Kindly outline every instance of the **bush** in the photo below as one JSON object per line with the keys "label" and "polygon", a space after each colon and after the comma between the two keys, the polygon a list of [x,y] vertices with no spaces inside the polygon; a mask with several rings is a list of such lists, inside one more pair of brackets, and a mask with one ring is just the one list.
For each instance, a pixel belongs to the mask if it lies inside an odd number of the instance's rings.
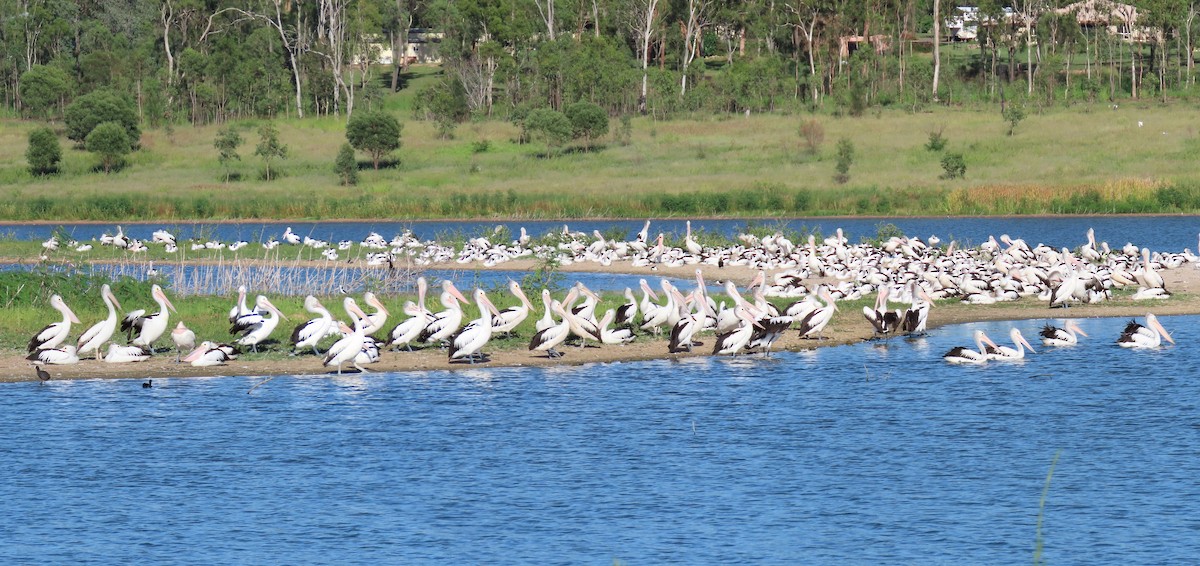
{"label": "bush", "polygon": [[962,153],[946,153],[941,160],[941,165],[944,171],[942,178],[948,179],[965,178],[966,165],[964,157]]}
{"label": "bush", "polygon": [[108,90],[98,90],[78,98],[66,108],[64,116],[68,138],[79,143],[84,143],[87,137],[98,124],[106,122],[114,122],[123,127],[131,148],[138,144],[140,137],[137,114],[132,102],[126,98]]}
{"label": "bush", "polygon": [[30,173],[36,176],[54,174],[58,172],[62,154],[60,145],[56,136],[50,128],[43,127],[32,130],[29,135],[29,143],[26,153]]}
{"label": "bush", "polygon": [[340,148],[335,163],[335,170],[339,176],[340,184],[348,186],[357,184],[358,177],[357,166],[354,149],[349,143],[344,143]]}
{"label": "bush", "polygon": [[265,175],[265,180],[270,181],[272,178],[271,165],[272,159],[286,159],[287,155],[288,147],[280,142],[278,138],[278,129],[270,122],[266,122],[260,126],[258,132],[260,140],[256,148],[255,155],[259,156],[263,158],[266,166]]}
{"label": "bush", "polygon": [[849,171],[853,161],[855,149],[853,143],[847,138],[843,138],[839,140],[837,147],[835,173],[834,179],[839,183],[846,183],[849,179]]}
{"label": "bush", "polygon": [[1015,129],[1020,122],[1025,118],[1024,108],[1015,104],[1009,103],[1004,108],[1002,112],[1002,116],[1005,122],[1009,124],[1007,135],[1010,136],[1014,135]]}
{"label": "bush", "polygon": [[25,109],[30,115],[39,116],[57,116],[61,110],[68,93],[71,89],[71,80],[65,72],[59,68],[53,66],[35,65],[20,76],[20,91],[21,101]]}
{"label": "bush", "polygon": [[243,139],[233,126],[229,126],[219,131],[214,142],[214,147],[219,151],[218,161],[226,169],[225,182],[229,182],[231,175],[230,165],[235,161],[240,161],[240,156],[237,152],[237,148],[243,143]]}
{"label": "bush", "polygon": [[552,149],[560,146],[572,137],[572,125],[570,121],[564,114],[548,108],[542,108],[530,111],[524,121],[525,127],[532,137],[542,139]]}
{"label": "bush", "polygon": [[928,141],[925,147],[928,151],[935,152],[939,152],[943,150],[948,142],[947,138],[943,135],[945,126],[940,126],[935,130],[931,130],[928,135]]}
{"label": "bush", "polygon": [[467,102],[465,90],[460,81],[445,79],[418,91],[413,109],[414,115],[423,119],[435,120],[440,139],[451,139],[458,123],[464,120],[469,116],[470,110]]}
{"label": "bush", "polygon": [[119,122],[105,122],[95,126],[85,139],[86,149],[91,152],[95,153],[100,157],[105,173],[109,173],[113,167],[121,162],[124,156],[132,150],[126,130]]}
{"label": "bush", "polygon": [[374,169],[378,171],[380,159],[385,155],[401,147],[401,138],[402,126],[395,117],[383,111],[358,112],[352,117],[347,126],[346,137],[352,147],[357,150],[367,152],[371,157]]}
{"label": "bush", "polygon": [[563,112],[571,124],[573,138],[584,138],[585,147],[590,147],[591,141],[608,133],[609,129],[609,121],[607,113],[599,106],[590,102],[577,102],[566,107]]}
{"label": "bush", "polygon": [[488,140],[479,140],[471,143],[472,154],[473,153],[477,154],[481,153],[485,153],[490,150],[491,145]]}
{"label": "bush", "polygon": [[825,133],[822,125],[815,118],[810,120],[802,121],[799,128],[799,135],[803,139],[810,154],[816,154],[823,142]]}
{"label": "bush", "polygon": [[632,136],[632,117],[628,114],[622,114],[619,122],[619,126],[614,134],[615,139],[618,144],[622,146],[626,146],[630,145]]}

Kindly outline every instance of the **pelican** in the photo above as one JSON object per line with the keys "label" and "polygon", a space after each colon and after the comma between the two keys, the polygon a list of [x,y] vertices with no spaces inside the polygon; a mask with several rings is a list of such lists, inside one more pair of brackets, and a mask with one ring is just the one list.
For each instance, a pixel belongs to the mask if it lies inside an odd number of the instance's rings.
{"label": "pelican", "polygon": [[934,303],[933,299],[925,290],[923,286],[914,282],[912,286],[912,301],[909,309],[905,311],[901,324],[902,331],[912,334],[920,334],[926,331],[929,313]]}
{"label": "pelican", "polygon": [[500,316],[499,311],[487,297],[485,292],[481,289],[475,289],[474,294],[474,299],[480,311],[480,318],[473,320],[454,337],[449,348],[449,360],[467,358],[473,365],[475,361],[475,354],[480,354],[480,360],[483,361],[482,349],[491,338],[493,331],[493,315]]}
{"label": "pelican", "polygon": [[1031,353],[1036,353],[1036,351],[1028,341],[1024,338],[1019,329],[1013,328],[1009,334],[1016,348],[1011,348],[1007,346],[999,346],[987,348],[988,359],[993,360],[1019,360],[1025,358],[1025,348],[1028,348]]}
{"label": "pelican", "polygon": [[703,250],[702,246],[692,238],[692,233],[690,220],[685,222],[686,232],[684,246],[687,251],[693,255],[700,255]]}
{"label": "pelican", "polygon": [[295,328],[291,336],[291,341],[293,345],[293,355],[301,348],[311,348],[316,355],[322,355],[316,346],[328,334],[334,323],[331,313],[325,308],[315,296],[309,295],[305,297],[304,306],[305,310],[318,316],[299,325]]}
{"label": "pelican", "polygon": [[375,312],[371,313],[367,316],[368,322],[364,329],[364,335],[371,335],[383,328],[390,313],[373,292],[366,292],[363,297],[364,303],[375,308]]}
{"label": "pelican", "polygon": [[1165,282],[1162,276],[1154,270],[1150,260],[1150,250],[1142,247],[1141,251],[1143,263],[1143,269],[1134,273],[1135,278],[1142,286],[1150,288],[1161,288],[1165,289]]}
{"label": "pelican", "polygon": [[249,309],[246,302],[247,290],[246,286],[243,285],[238,287],[238,300],[234,307],[230,310],[229,317],[229,323],[235,323],[239,318],[253,313],[256,314],[256,312]]}
{"label": "pelican", "polygon": [[825,301],[825,305],[808,314],[800,322],[800,336],[806,338],[810,338],[815,335],[821,336],[824,329],[832,319],[834,313],[837,309],[834,299],[827,288],[820,289],[820,298]]}
{"label": "pelican", "polygon": [[944,361],[954,364],[973,364],[977,365],[986,363],[989,358],[984,344],[996,347],[995,343],[991,341],[981,329],[974,332],[974,338],[976,346],[976,350],[972,350],[968,348],[960,346],[952,349],[943,356]]}
{"label": "pelican", "polygon": [[267,339],[277,326],[280,318],[288,319],[265,295],[257,295],[256,300],[256,310],[261,310],[272,316],[260,316],[258,322],[248,321],[249,317],[241,316],[230,330],[230,334],[243,333],[234,343],[243,346],[251,346],[253,351],[257,354],[257,344]]}
{"label": "pelican", "polygon": [[1163,338],[1172,344],[1176,343],[1169,334],[1161,325],[1155,315],[1148,313],[1146,317],[1146,325],[1144,326],[1130,320],[1117,342],[1121,347],[1134,348],[1158,348]]}
{"label": "pelican", "polygon": [[889,312],[887,309],[887,301],[889,290],[886,286],[882,286],[877,295],[874,308],[864,306],[863,311],[864,317],[870,322],[874,329],[875,334],[880,335],[890,334],[894,330],[900,325],[901,319],[899,312]]}
{"label": "pelican", "polygon": [[222,365],[227,361],[236,357],[229,354],[228,350],[213,342],[209,341],[204,341],[183,359],[182,361],[190,364],[195,367],[202,367]]}
{"label": "pelican", "polygon": [[518,284],[514,281],[510,280],[508,286],[511,293],[519,300],[520,304],[500,311],[496,318],[492,321],[494,333],[510,333],[522,322],[527,318],[533,307],[531,303]]}
{"label": "pelican", "polygon": [[108,283],[101,286],[101,296],[108,311],[108,317],[92,326],[81,335],[77,342],[78,353],[84,355],[94,352],[97,360],[101,358],[100,350],[103,345],[110,340],[117,328],[117,309],[121,308]]}
{"label": "pelican", "polygon": [[617,315],[613,309],[608,309],[598,324],[598,329],[601,343],[611,345],[619,344],[623,345],[633,341],[634,337],[631,329],[625,327],[609,329],[608,325],[613,322]]}
{"label": "pelican", "polygon": [[543,317],[536,321],[535,326],[535,331],[539,332],[556,324],[552,316],[552,303],[551,294],[548,289],[542,289],[542,298],[544,306],[544,310]]}
{"label": "pelican", "polygon": [[390,341],[387,345],[399,346],[404,345],[410,352],[412,342],[417,339],[434,318],[433,314],[425,308],[425,300],[427,288],[427,284],[423,276],[418,281],[418,302],[415,304],[410,301],[404,305],[403,312],[410,317],[393,328],[390,334]]}
{"label": "pelican", "polygon": [[533,351],[546,351],[549,358],[559,358],[563,355],[555,349],[558,345],[562,344],[571,333],[570,326],[566,313],[559,301],[553,300],[550,306],[550,310],[562,317],[560,322],[537,332],[532,338],[528,350]]}
{"label": "pelican", "polygon": [[624,294],[626,301],[615,311],[615,323],[617,326],[628,325],[632,325],[635,318],[638,312],[638,303],[631,289],[627,287]]}
{"label": "pelican", "polygon": [[1077,335],[1088,336],[1074,320],[1068,320],[1063,328],[1057,328],[1047,324],[1040,333],[1043,345],[1050,346],[1071,346],[1077,344],[1078,340]]}
{"label": "pelican", "polygon": [[148,347],[137,345],[122,346],[117,344],[110,343],[106,354],[102,361],[110,363],[123,363],[143,361],[151,357],[151,352]]}
{"label": "pelican", "polygon": [[28,355],[26,359],[32,362],[34,365],[39,366],[47,364],[62,365],[74,364],[79,362],[76,346],[72,345],[67,345],[61,348],[54,348],[38,350]]}
{"label": "pelican", "polygon": [[50,298],[50,306],[62,313],[63,319],[47,326],[32,337],[28,344],[28,353],[41,349],[52,349],[57,347],[68,338],[72,322],[79,325],[80,321],[59,295],[55,294]]}
{"label": "pelican", "polygon": [[442,285],[443,289],[441,296],[441,302],[446,309],[434,315],[434,319],[424,330],[420,338],[422,342],[429,343],[440,342],[446,340],[456,332],[461,324],[463,315],[461,305],[468,302],[450,280],[444,280]]}
{"label": "pelican", "polygon": [[137,311],[128,315],[122,325],[122,329],[128,329],[136,328],[140,329],[139,336],[132,341],[133,346],[144,346],[151,347],[154,342],[160,338],[167,328],[169,320],[168,308],[172,311],[176,310],[159,285],[155,284],[152,288],[152,296],[159,306],[159,311],[154,314],[146,316],[142,315],[133,316]]}
{"label": "pelican", "polygon": [[358,355],[362,350],[365,339],[363,330],[367,320],[367,316],[357,305],[352,297],[345,297],[344,302],[344,307],[351,319],[355,321],[355,327],[352,331],[345,323],[339,322],[338,326],[344,336],[336,342],[329,348],[323,361],[324,367],[337,366],[337,374],[342,374],[342,365],[347,362],[351,362],[361,373],[367,371],[359,365],[356,359]]}
{"label": "pelican", "polygon": [[176,346],[177,354],[177,362],[182,361],[180,357],[181,353],[186,350],[192,350],[195,346],[195,333],[186,327],[181,320],[172,332],[172,340]]}
{"label": "pelican", "polygon": [[718,334],[716,338],[713,351],[714,355],[736,354],[748,345],[756,327],[761,327],[747,309],[745,305],[737,305],[734,310],[735,314],[742,323],[734,329],[728,332]]}

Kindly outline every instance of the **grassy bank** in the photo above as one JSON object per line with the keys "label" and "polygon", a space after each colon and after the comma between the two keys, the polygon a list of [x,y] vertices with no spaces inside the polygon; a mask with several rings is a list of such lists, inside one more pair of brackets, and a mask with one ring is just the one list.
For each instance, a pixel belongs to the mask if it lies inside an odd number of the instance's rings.
{"label": "grassy bank", "polygon": [[[1191,106],[1144,103],[1111,107],[1100,104],[1028,115],[1011,137],[997,112],[939,108],[929,113],[887,111],[856,118],[801,115],[722,116],[668,121],[635,118],[628,146],[609,139],[598,149],[549,153],[543,145],[514,143],[519,131],[510,123],[484,122],[459,126],[454,140],[438,140],[432,123],[407,120],[397,162],[375,172],[365,160],[359,186],[339,187],[331,163],[345,135],[342,121],[335,118],[280,122],[281,138],[290,148],[289,158],[281,163],[282,179],[260,181],[261,162],[253,155],[255,122],[237,123],[247,141],[234,171],[243,180],[227,183],[212,145],[218,126],[147,131],[127,167],[111,175],[93,173],[94,157],[64,144],[63,173],[55,177],[34,178],[25,169],[26,135],[34,123],[6,120],[0,134],[0,220],[117,220],[398,218],[550,218],[715,215],[974,215],[983,214],[1185,212],[1200,210],[1200,176],[1193,165],[1200,154],[1200,136]],[[850,139],[856,149],[847,184],[834,181],[835,147],[841,138]],[[797,131],[801,120],[820,121],[825,139],[814,154],[807,151]],[[967,168],[965,179],[942,179],[941,159],[945,152],[962,153]],[[927,151],[928,132],[941,129],[949,142],[942,152]]]}

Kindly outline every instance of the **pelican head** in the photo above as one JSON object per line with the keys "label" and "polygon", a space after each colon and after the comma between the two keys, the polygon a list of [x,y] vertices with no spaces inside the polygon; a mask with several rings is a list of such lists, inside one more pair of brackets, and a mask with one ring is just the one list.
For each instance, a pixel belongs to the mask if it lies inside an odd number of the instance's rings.
{"label": "pelican head", "polygon": [[1156,316],[1150,313],[1149,312],[1146,316],[1147,325],[1151,327],[1160,334],[1162,338],[1175,345],[1175,342],[1171,336],[1159,322]]}
{"label": "pelican head", "polygon": [[178,311],[176,309],[168,298],[163,290],[159,285],[155,284],[152,288],[152,297],[158,302],[174,312]]}
{"label": "pelican head", "polygon": [[70,321],[75,324],[79,324],[80,321],[70,308],[65,303],[61,296],[56,294],[51,297],[50,301],[50,305],[57,310],[59,310]]}
{"label": "pelican head", "polygon": [[256,298],[256,308],[270,311],[286,320],[288,317],[281,312],[265,295],[258,295]]}
{"label": "pelican head", "polygon": [[114,293],[111,291],[111,287],[107,284],[103,284],[101,290],[101,295],[109,301],[118,309],[122,309],[122,308]]}

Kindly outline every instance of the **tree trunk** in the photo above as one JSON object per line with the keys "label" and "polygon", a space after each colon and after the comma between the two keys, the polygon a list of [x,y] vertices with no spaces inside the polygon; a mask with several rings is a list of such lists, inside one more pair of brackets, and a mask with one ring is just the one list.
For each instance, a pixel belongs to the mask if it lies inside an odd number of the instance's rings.
{"label": "tree trunk", "polygon": [[940,43],[941,37],[940,30],[941,26],[940,17],[940,0],[934,0],[933,14],[934,40],[933,52],[934,68],[932,83],[932,93],[934,102],[938,102],[938,90],[940,70]]}

